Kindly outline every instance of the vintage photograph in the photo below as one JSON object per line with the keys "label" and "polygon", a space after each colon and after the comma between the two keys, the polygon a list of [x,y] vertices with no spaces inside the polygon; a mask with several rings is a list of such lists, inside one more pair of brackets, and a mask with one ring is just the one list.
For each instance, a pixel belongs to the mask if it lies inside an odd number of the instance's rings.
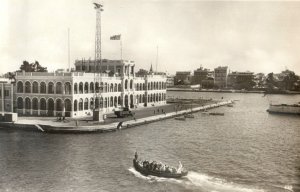
{"label": "vintage photograph", "polygon": [[0,0],[0,191],[7,192],[226,192],[300,192],[300,1],[243,1],[155,0]]}

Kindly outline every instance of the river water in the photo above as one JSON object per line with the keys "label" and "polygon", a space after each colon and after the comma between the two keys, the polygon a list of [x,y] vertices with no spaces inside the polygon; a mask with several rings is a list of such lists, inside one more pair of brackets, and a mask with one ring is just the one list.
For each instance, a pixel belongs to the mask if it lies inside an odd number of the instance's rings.
{"label": "river water", "polygon": [[[300,191],[300,116],[273,115],[266,113],[269,103],[294,103],[300,101],[300,96],[278,95],[271,95],[263,97],[261,94],[217,93],[206,93],[168,92],[170,97],[197,98],[232,99],[237,100],[233,107],[223,107],[212,110],[218,112],[224,112],[226,116],[210,116],[200,113],[195,113],[195,118],[187,121],[178,121],[171,119],[116,132],[103,134],[48,134],[20,131],[0,131],[0,191],[62,191],[131,191],[135,192],[146,191],[163,191],[236,192],[260,191],[279,192]],[[160,161],[176,166],[179,160],[190,171],[186,178],[180,179],[167,179],[142,176],[132,168],[132,156],[137,149],[141,158]]]}

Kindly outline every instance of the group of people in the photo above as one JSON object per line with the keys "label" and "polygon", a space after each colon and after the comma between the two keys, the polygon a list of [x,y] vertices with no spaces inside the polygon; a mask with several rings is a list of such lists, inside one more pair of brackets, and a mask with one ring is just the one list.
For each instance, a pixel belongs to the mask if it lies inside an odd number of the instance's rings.
{"label": "group of people", "polygon": [[183,168],[181,162],[179,162],[179,167],[177,169],[173,167],[168,166],[160,162],[152,161],[150,162],[146,160],[138,160],[138,156],[136,152],[135,155],[135,159],[139,165],[139,166],[151,171],[157,171],[169,173],[181,173],[181,172]]}

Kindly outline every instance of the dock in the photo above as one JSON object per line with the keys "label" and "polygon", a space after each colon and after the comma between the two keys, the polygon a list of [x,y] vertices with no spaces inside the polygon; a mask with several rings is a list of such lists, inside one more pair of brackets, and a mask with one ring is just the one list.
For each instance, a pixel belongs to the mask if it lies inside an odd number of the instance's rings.
{"label": "dock", "polygon": [[[167,106],[169,109],[176,109],[172,110],[156,113],[155,114],[156,109],[161,109],[166,106],[158,106],[155,108],[147,108],[148,112],[140,116],[128,118],[120,118],[111,120],[107,120],[105,124],[99,124],[87,121],[89,120],[81,121],[84,123],[78,123],[77,120],[64,123],[65,122],[54,122],[46,119],[38,121],[34,120],[25,120],[11,123],[5,122],[0,122],[0,129],[6,129],[11,130],[15,129],[29,131],[33,131],[47,133],[97,133],[112,132],[141,125],[147,124],[184,115],[185,114],[195,113],[201,111],[205,111],[210,109],[228,105],[234,102],[230,100],[228,101],[221,101],[212,103],[208,103],[204,105],[192,107],[187,107],[192,102],[187,102],[185,109],[177,110],[174,104]],[[149,112],[153,112],[153,114],[149,116]],[[118,126],[121,121],[122,126]]]}

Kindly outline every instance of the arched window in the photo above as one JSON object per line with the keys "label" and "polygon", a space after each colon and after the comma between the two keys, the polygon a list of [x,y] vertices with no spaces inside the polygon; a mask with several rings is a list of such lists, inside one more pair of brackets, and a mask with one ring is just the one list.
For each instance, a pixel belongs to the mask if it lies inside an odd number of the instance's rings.
{"label": "arched window", "polygon": [[110,100],[110,107],[111,107],[115,106],[113,104],[114,99],[111,95]]}
{"label": "arched window", "polygon": [[115,96],[114,99],[114,106],[117,107],[117,96]]}
{"label": "arched window", "polygon": [[104,88],[103,82],[101,82],[100,85],[100,92],[103,92],[103,88]]}
{"label": "arched window", "polygon": [[103,97],[100,97],[100,102],[99,100],[100,104],[100,108],[103,108]]}
{"label": "arched window", "polygon": [[128,80],[126,78],[125,83],[125,89],[129,88],[128,87]]}
{"label": "arched window", "polygon": [[61,99],[57,99],[56,102],[56,111],[60,112],[63,111],[63,104]]}
{"label": "arched window", "polygon": [[48,116],[53,116],[54,114],[54,100],[51,98],[49,98],[47,102],[48,104],[48,109],[47,107],[48,111]]}
{"label": "arched window", "polygon": [[20,80],[17,84],[17,93],[23,93],[23,82],[21,81]]}
{"label": "arched window", "polygon": [[107,108],[107,98],[105,96],[104,103],[104,108]]}
{"label": "arched window", "polygon": [[34,110],[38,110],[38,99],[37,98],[33,98],[32,101],[32,109]]}
{"label": "arched window", "polygon": [[113,86],[114,86],[112,82],[110,85],[110,91],[108,92],[113,92],[113,88],[114,90]]}
{"label": "arched window", "polygon": [[25,81],[25,93],[31,93],[31,84],[28,80],[26,83]]}
{"label": "arched window", "polygon": [[65,115],[66,117],[70,117],[70,114],[72,110],[72,106],[71,101],[70,99],[66,99],[64,100],[65,110]]}
{"label": "arched window", "polygon": [[95,85],[96,93],[99,93],[100,89],[99,85],[99,81],[98,83],[97,81]]}
{"label": "arched window", "polygon": [[143,90],[143,84],[141,82],[140,87],[140,88],[138,89]]}
{"label": "arched window", "polygon": [[77,111],[78,103],[78,101],[76,100],[74,100],[74,111]]}
{"label": "arched window", "polygon": [[105,84],[104,82],[104,92],[107,92],[107,87],[108,87],[106,82]]}
{"label": "arched window", "polygon": [[40,85],[40,93],[41,93],[45,94],[46,92],[46,83],[45,82],[41,82]]}
{"label": "arched window", "polygon": [[130,89],[133,89],[133,80],[131,78],[130,83]]}
{"label": "arched window", "polygon": [[56,94],[62,94],[63,90],[62,89],[62,83],[61,82],[57,82],[56,85]]}
{"label": "arched window", "polygon": [[53,82],[49,82],[48,85],[48,94],[54,94],[54,83]]}
{"label": "arched window", "polygon": [[89,102],[88,98],[85,98],[84,105],[84,110],[88,110],[88,106]]}
{"label": "arched window", "polygon": [[121,98],[122,97],[118,96],[118,105],[121,105]]}
{"label": "arched window", "polygon": [[26,98],[25,101],[25,109],[31,109],[31,100],[28,98]]}
{"label": "arched window", "polygon": [[71,89],[72,91],[71,86],[70,82],[66,82],[65,85],[65,94],[71,94]]}
{"label": "arched window", "polygon": [[118,87],[118,86],[115,82],[114,88],[114,92],[117,92],[118,90],[117,91]]}
{"label": "arched window", "polygon": [[23,109],[23,98],[19,97],[17,100],[17,108],[19,109]]}
{"label": "arched window", "polygon": [[[90,84],[90,92],[92,93],[96,92],[94,90],[94,83],[92,81]],[[99,87],[99,84],[98,85]]]}
{"label": "arched window", "polygon": [[83,99],[80,99],[79,102],[79,111],[82,111],[83,109]]}
{"label": "arched window", "polygon": [[79,94],[82,94],[83,92],[83,83],[81,81],[79,84]]}
{"label": "arched window", "polygon": [[74,85],[74,94],[77,94],[78,92],[78,86],[76,82]]}
{"label": "arched window", "polygon": [[118,92],[121,92],[122,90],[121,84],[118,84]]}
{"label": "arched window", "polygon": [[46,110],[46,100],[43,98],[41,98],[40,101],[40,110]]}
{"label": "arched window", "polygon": [[88,93],[89,91],[88,92],[89,85],[87,81],[84,85],[84,93]]}
{"label": "arched window", "polygon": [[33,88],[32,92],[34,93],[38,93],[38,84],[35,80],[33,83]]}
{"label": "arched window", "polygon": [[90,98],[90,109],[94,109],[94,99],[92,98]]}
{"label": "arched window", "polygon": [[[98,109],[99,107],[99,106],[100,102],[99,104],[100,100],[98,96],[95,100],[95,109]],[[100,108],[102,108],[101,105]],[[103,100],[102,103],[103,105]]]}

